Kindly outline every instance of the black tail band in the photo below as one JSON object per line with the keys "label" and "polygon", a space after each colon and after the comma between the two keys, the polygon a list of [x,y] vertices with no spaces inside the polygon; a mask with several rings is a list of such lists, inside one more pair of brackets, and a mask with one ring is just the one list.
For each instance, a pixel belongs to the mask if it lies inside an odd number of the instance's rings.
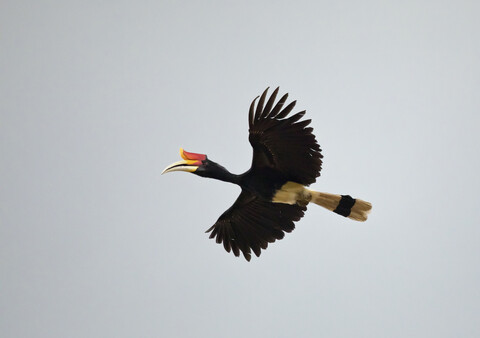
{"label": "black tail band", "polygon": [[352,207],[353,207],[356,201],[357,200],[348,195],[341,195],[341,199],[338,205],[334,211],[333,209],[334,212],[343,216],[347,217],[350,215]]}

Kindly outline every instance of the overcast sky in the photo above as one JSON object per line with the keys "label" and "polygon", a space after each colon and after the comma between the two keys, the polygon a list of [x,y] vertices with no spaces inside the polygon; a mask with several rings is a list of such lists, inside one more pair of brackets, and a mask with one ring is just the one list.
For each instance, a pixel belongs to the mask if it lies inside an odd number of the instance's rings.
{"label": "overcast sky", "polygon": [[[0,337],[480,337],[480,227],[479,205],[480,9],[479,1],[134,1],[0,1]],[[356,223],[312,204],[294,231],[249,262],[227,253],[204,233],[237,198],[239,187],[185,173],[159,174],[169,164],[180,159],[179,148],[206,154],[235,173],[247,171],[251,162],[247,117],[250,101],[269,85],[297,100],[298,111],[306,109],[325,157],[322,174],[312,189],[355,196],[372,202],[374,208],[367,223]]]}

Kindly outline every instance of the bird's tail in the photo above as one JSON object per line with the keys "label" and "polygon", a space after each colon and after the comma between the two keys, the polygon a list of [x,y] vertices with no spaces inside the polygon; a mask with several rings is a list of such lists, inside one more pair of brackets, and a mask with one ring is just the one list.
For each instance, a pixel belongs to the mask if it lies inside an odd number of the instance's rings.
{"label": "bird's tail", "polygon": [[341,215],[357,221],[367,221],[368,213],[371,211],[372,207],[371,203],[364,201],[360,199],[355,199],[348,195],[339,195],[320,192],[309,190],[311,194],[311,202],[312,202],[334,212]]}

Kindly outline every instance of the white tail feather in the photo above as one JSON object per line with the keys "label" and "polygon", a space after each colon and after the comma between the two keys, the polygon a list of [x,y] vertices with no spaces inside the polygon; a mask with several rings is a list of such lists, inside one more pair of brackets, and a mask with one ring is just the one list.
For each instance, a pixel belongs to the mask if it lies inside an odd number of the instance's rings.
{"label": "white tail feather", "polygon": [[[353,200],[349,195],[345,196],[326,193],[313,191],[310,191],[312,197],[311,202],[321,206],[331,211],[333,211],[349,218],[358,221],[367,221],[368,215],[372,208],[372,205],[368,202],[358,199]],[[348,205],[349,198],[353,205],[353,206]],[[345,204],[345,207],[343,208],[342,204]]]}
{"label": "white tail feather", "polygon": [[368,202],[358,199],[354,199],[348,195],[339,195],[320,192],[309,190],[299,183],[291,182],[286,182],[275,194],[272,200],[275,203],[280,203],[306,205],[310,202],[312,202],[338,214],[357,221],[365,221],[373,206]]}

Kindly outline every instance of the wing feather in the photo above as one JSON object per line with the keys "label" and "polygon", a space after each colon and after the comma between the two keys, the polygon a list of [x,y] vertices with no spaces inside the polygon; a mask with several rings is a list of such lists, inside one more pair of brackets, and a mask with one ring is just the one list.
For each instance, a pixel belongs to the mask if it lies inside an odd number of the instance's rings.
{"label": "wing feather", "polygon": [[[277,87],[272,94],[267,102],[267,103],[263,111],[263,114],[268,116],[273,106],[273,104],[276,98],[277,94],[279,90],[279,87]],[[267,92],[265,90],[265,96]]]}
{"label": "wing feather", "polygon": [[276,119],[280,119],[284,118],[292,111],[296,104],[296,101],[293,101],[279,113],[275,116]]}
{"label": "wing feather", "polygon": [[[269,114],[265,115],[266,119],[268,117],[275,118],[283,106],[283,105],[286,101],[288,97],[288,94],[285,94],[278,102],[273,109]],[[268,88],[267,89],[268,91]]]}
{"label": "wing feather", "polygon": [[276,88],[268,100],[264,108],[263,104],[268,93],[268,87],[262,94],[259,102],[255,109],[255,99],[250,107],[249,120],[249,140],[253,148],[252,169],[267,167],[277,170],[289,180],[306,185],[312,184],[320,174],[323,157],[319,146],[313,133],[313,128],[307,126],[311,123],[311,119],[301,120],[305,114],[305,110],[288,117],[295,106],[296,101],[291,102],[282,110],[289,94],[283,95],[278,102],[274,105],[279,88]]}
{"label": "wing feather", "polygon": [[241,252],[247,261],[250,261],[252,251],[258,257],[261,253],[261,249],[265,250],[269,244],[281,239],[284,237],[285,232],[291,232],[295,227],[294,222],[299,220],[304,214],[306,208],[297,205],[293,205],[274,203],[262,200],[250,192],[243,190],[240,195],[232,206],[222,214],[215,224],[206,231],[211,233],[209,238],[214,238],[217,243],[222,243],[227,252],[233,251],[234,256],[239,256]]}
{"label": "wing feather", "polygon": [[258,103],[257,106],[255,114],[255,120],[258,120],[263,110],[263,106],[267,92],[268,91],[264,91],[260,98]]}

